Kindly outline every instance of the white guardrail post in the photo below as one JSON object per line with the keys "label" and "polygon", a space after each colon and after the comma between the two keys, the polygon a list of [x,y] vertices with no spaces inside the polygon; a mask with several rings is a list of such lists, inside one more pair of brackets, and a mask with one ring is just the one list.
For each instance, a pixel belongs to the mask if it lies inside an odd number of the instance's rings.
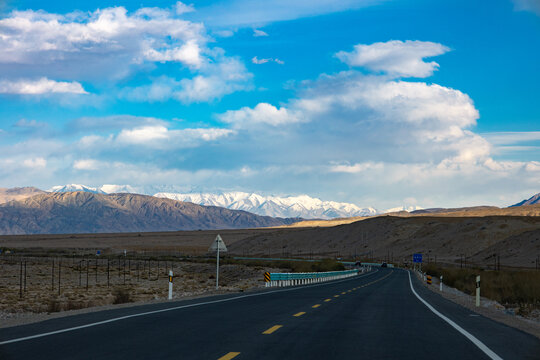
{"label": "white guardrail post", "polygon": [[169,272],[169,286],[168,299],[170,300],[172,299],[173,291],[173,272],[171,269]]}

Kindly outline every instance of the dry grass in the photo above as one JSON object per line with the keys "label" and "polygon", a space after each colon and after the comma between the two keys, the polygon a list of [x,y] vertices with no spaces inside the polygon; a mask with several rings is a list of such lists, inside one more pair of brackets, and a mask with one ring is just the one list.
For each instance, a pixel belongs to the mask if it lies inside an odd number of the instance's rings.
{"label": "dry grass", "polygon": [[488,298],[496,301],[506,306],[517,306],[524,309],[531,308],[540,308],[540,271],[525,270],[523,271],[491,271],[476,269],[444,268],[433,265],[428,265],[423,268],[428,274],[438,277],[443,276],[443,282],[448,285],[471,295],[475,295],[476,283],[476,276],[481,275],[481,295]]}
{"label": "dry grass", "polygon": [[[0,313],[49,313],[104,305],[166,299],[168,294],[168,270],[174,268],[174,297],[194,296],[215,291],[215,263],[204,263],[176,261],[160,261],[159,271],[157,262],[139,261],[134,259],[126,263],[124,284],[124,271],[123,262],[116,258],[109,265],[109,287],[107,283],[107,259],[98,259],[97,270],[95,259],[89,260],[88,289],[86,285],[86,269],[84,261],[80,272],[78,259],[62,258],[61,287],[58,291],[58,258],[55,257],[54,288],[52,278],[52,258],[26,258],[27,267],[26,292],[22,281],[22,297],[20,293],[20,261],[0,259]],[[263,285],[263,271],[277,271],[267,266],[256,268],[237,263],[220,265],[220,290],[225,291],[242,291],[246,289]]]}

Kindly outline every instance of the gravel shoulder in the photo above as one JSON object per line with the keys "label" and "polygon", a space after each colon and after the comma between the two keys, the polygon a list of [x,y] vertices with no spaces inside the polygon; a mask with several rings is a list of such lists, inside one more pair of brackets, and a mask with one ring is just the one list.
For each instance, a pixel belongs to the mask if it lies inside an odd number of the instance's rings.
{"label": "gravel shoulder", "polygon": [[[487,298],[481,297],[480,307],[475,307],[475,297],[462,292],[454,288],[443,285],[443,291],[440,293],[438,279],[434,279],[432,286],[422,281],[423,286],[447,299],[452,301],[466,308],[471,311],[496,321],[515,328],[530,334],[540,339],[540,311],[536,310],[530,313],[530,317],[525,317],[515,314],[515,309],[505,307],[497,302]],[[421,276],[414,272],[420,279]]]}

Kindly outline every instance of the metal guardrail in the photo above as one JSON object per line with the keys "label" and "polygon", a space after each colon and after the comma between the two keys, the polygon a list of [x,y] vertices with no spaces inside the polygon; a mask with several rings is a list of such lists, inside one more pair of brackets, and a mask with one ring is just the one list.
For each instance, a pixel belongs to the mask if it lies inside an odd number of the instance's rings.
{"label": "metal guardrail", "polygon": [[278,286],[276,287],[290,286],[303,285],[323,282],[328,281],[341,279],[355,276],[366,271],[365,267],[360,269],[357,269],[341,271],[321,272],[295,273],[265,273],[266,287],[271,287]]}

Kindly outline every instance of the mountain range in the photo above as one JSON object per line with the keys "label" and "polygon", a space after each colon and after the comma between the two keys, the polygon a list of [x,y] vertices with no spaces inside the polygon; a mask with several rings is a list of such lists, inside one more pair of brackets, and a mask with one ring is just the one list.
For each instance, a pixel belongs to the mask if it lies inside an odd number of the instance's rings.
{"label": "mountain range", "polygon": [[217,206],[237,210],[242,210],[261,215],[276,217],[292,218],[299,217],[310,219],[328,219],[346,217],[371,216],[378,214],[377,210],[370,208],[361,208],[354,204],[329,201],[324,201],[304,195],[287,197],[263,196],[255,193],[237,192],[225,192],[216,194],[208,193],[158,193],[153,196],[158,197],[190,202],[201,205],[208,206]]}
{"label": "mountain range", "polygon": [[518,203],[511,206],[512,207],[528,205],[531,205],[540,204],[540,193],[539,193],[537,194],[536,194],[530,198],[522,201]]}
{"label": "mountain range", "polygon": [[[190,202],[200,205],[222,207],[234,210],[242,210],[263,216],[282,217],[286,218],[293,217],[299,217],[307,219],[329,219],[347,217],[372,216],[381,213],[372,207],[361,208],[355,204],[331,201],[325,201],[305,195],[284,197],[270,196],[264,196],[259,194],[242,192],[194,193],[159,192],[148,194],[158,197]],[[141,189],[136,188],[129,185],[103,185],[99,187],[93,187],[77,184],[70,184],[66,185],[55,186],[47,191],[52,192],[66,192],[81,191],[101,194],[124,193],[140,193]],[[396,211],[411,211],[419,208],[400,208],[390,209]]]}
{"label": "mountain range", "polygon": [[243,211],[210,206],[206,207],[191,203],[144,195],[132,194],[104,194],[78,191],[80,192],[44,193],[20,200],[13,200],[0,205],[0,234],[36,234],[136,232],[219,229],[249,228],[288,225],[300,219],[286,219],[261,216]]}

